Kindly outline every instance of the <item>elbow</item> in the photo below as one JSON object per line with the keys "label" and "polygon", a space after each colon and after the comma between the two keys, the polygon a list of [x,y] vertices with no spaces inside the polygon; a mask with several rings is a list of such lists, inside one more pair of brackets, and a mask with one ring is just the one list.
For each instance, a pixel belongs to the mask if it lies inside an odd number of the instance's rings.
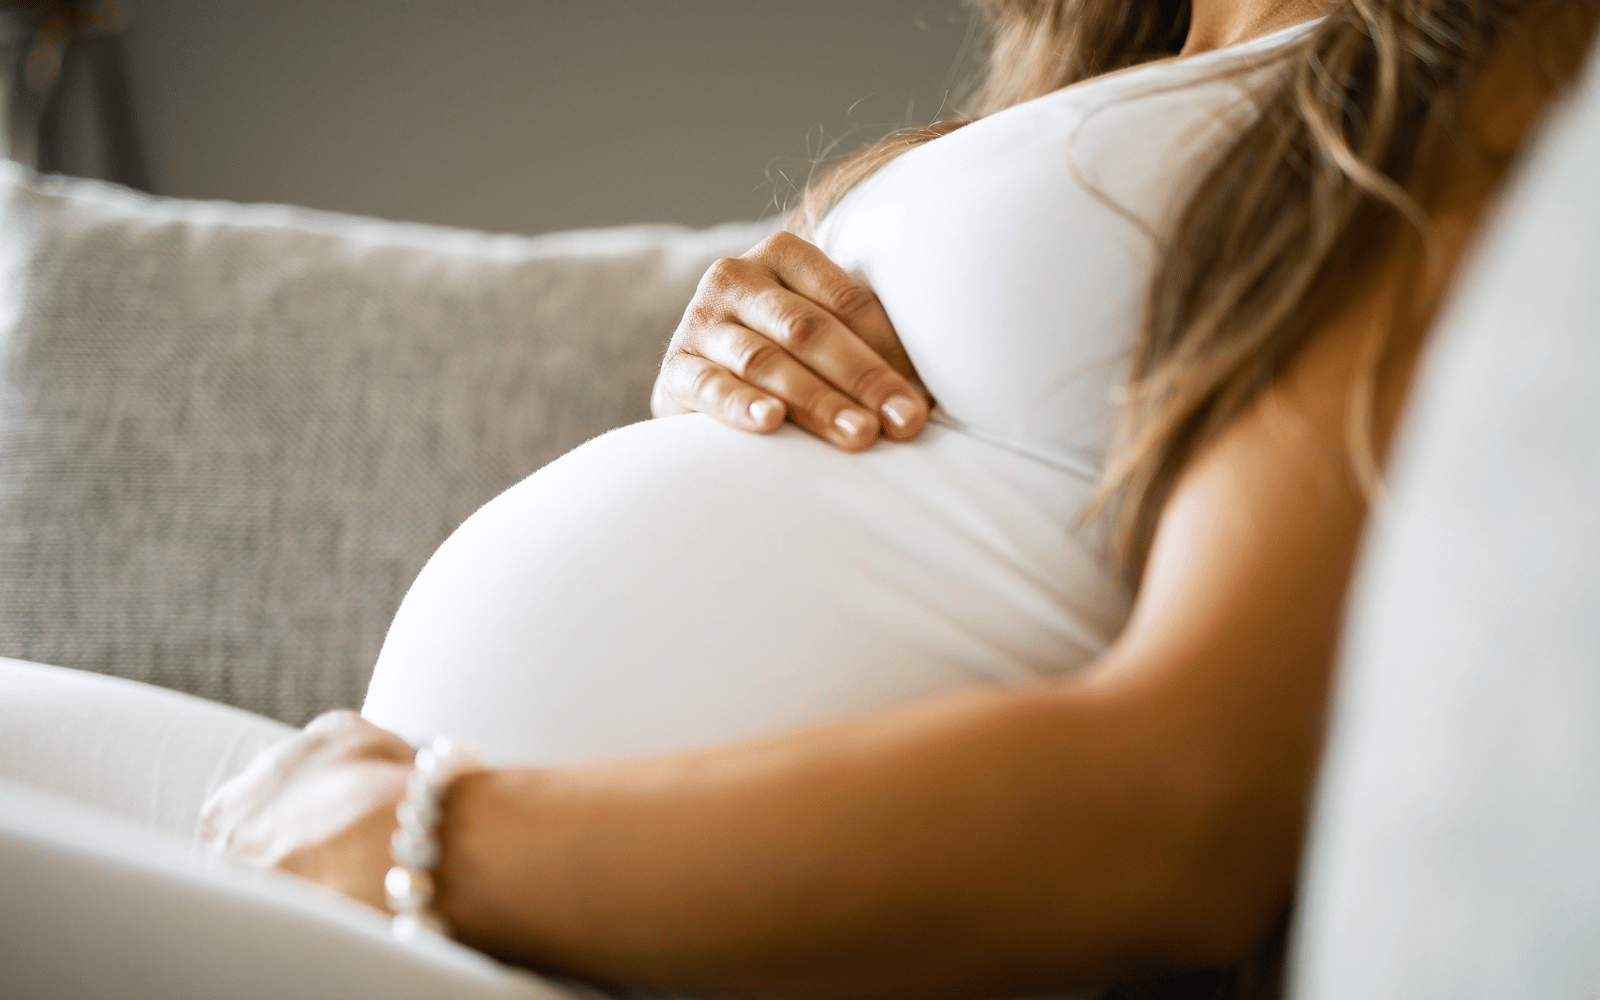
{"label": "elbow", "polygon": [[1260,951],[1264,942],[1281,924],[1292,898],[1292,891],[1253,894],[1248,898],[1214,899],[1200,912],[1194,913],[1172,929],[1159,956],[1162,963],[1182,967],[1203,967],[1233,964],[1246,960]]}
{"label": "elbow", "polygon": [[1278,928],[1294,894],[1306,826],[1309,779],[1285,782],[1282,773],[1266,777],[1240,769],[1220,769],[1198,794],[1192,787],[1182,796],[1169,853],[1168,906],[1155,942],[1156,958],[1181,966],[1208,966],[1241,961],[1258,952],[1264,939]]}

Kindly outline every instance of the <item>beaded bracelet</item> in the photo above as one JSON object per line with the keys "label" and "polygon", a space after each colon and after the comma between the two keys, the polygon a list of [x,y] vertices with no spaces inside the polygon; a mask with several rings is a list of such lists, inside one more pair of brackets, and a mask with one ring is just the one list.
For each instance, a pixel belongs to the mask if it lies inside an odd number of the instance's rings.
{"label": "beaded bracelet", "polygon": [[435,883],[433,872],[441,856],[438,835],[444,795],[455,779],[484,769],[475,756],[446,737],[437,737],[416,751],[413,770],[407,780],[405,793],[395,812],[400,825],[390,839],[392,865],[384,879],[388,907],[394,915],[391,927],[396,937],[406,941],[425,931],[447,936],[450,928],[434,909]]}

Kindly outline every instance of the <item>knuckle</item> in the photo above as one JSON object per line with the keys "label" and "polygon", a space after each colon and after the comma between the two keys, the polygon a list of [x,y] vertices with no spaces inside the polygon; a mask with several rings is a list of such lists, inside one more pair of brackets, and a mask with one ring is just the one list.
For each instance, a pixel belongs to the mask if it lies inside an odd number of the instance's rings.
{"label": "knuckle", "polygon": [[788,352],[772,341],[765,338],[750,337],[741,345],[736,370],[745,377],[755,377],[773,372],[780,367]]}
{"label": "knuckle", "polygon": [[669,352],[663,362],[658,384],[665,393],[675,398],[692,396],[706,367],[694,352],[680,348]]}
{"label": "knuckle", "polygon": [[334,736],[349,731],[354,720],[359,718],[358,714],[348,709],[336,709],[321,713],[310,721],[305,727],[305,734],[317,736]]}
{"label": "knuckle", "polygon": [[846,318],[855,318],[864,315],[878,305],[878,297],[868,286],[847,278],[828,290],[828,307],[836,314]]}
{"label": "knuckle", "polygon": [[738,258],[730,257],[722,257],[713,261],[706,271],[701,283],[714,286],[724,284],[736,276],[742,269],[745,262]]}
{"label": "knuckle", "polygon": [[883,365],[873,365],[859,372],[848,387],[842,387],[855,399],[865,401],[877,401],[881,398],[886,398],[898,387],[897,380],[889,368]]}
{"label": "knuckle", "polygon": [[697,296],[687,307],[682,319],[672,337],[671,344],[679,345],[694,338],[702,329],[713,321],[714,308],[712,300],[715,296]]}
{"label": "knuckle", "polygon": [[702,318],[707,314],[714,311],[714,304],[726,298],[729,293],[747,280],[749,271],[749,263],[741,258],[723,257],[712,262],[702,277],[695,295],[689,305],[685,319]]}
{"label": "knuckle", "polygon": [[778,230],[765,238],[749,251],[746,256],[757,259],[777,254],[781,255],[791,249],[798,240],[795,235],[785,230]]}
{"label": "knuckle", "polygon": [[683,374],[690,355],[681,345],[673,344],[669,348],[663,358],[660,370],[660,382],[670,382]]}
{"label": "knuckle", "polygon": [[826,315],[816,309],[796,308],[781,312],[778,317],[778,333],[783,343],[793,353],[799,353],[807,350],[826,333],[830,321]]}
{"label": "knuckle", "polygon": [[819,382],[805,391],[798,403],[799,408],[824,424],[830,425],[835,417],[849,402],[829,387]]}
{"label": "knuckle", "polygon": [[393,734],[369,724],[366,731],[358,738],[356,756],[398,762],[409,762],[413,755],[410,747]]}
{"label": "knuckle", "polygon": [[909,372],[913,368],[909,355],[902,344],[897,340],[893,340],[885,344],[872,345],[891,367],[899,373]]}
{"label": "knuckle", "polygon": [[687,394],[690,399],[703,402],[713,400],[717,394],[718,382],[715,369],[709,365],[701,365],[689,378],[687,386]]}

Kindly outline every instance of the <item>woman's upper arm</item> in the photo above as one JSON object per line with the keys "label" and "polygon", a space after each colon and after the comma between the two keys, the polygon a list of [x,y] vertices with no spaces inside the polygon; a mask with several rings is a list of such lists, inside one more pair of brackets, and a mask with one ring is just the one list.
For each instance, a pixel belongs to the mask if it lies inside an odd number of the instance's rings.
{"label": "woman's upper arm", "polygon": [[[1432,224],[1429,249],[1415,232],[1405,228],[1362,287],[1349,289],[1343,312],[1327,317],[1289,371],[1190,465],[1164,510],[1124,647],[1189,646],[1201,638],[1254,648],[1268,642],[1283,653],[1331,649],[1367,503],[1349,462],[1352,392],[1361,378],[1372,376],[1371,442],[1380,459],[1399,417],[1411,374],[1435,314],[1510,165],[1553,97],[1575,73],[1586,49],[1592,17],[1578,3],[1555,3],[1497,48],[1461,105],[1459,133],[1441,134],[1421,149],[1415,186]],[[1384,345],[1381,365],[1365,361],[1374,345]]]}
{"label": "woman's upper arm", "polygon": [[1343,462],[1342,429],[1330,392],[1301,404],[1286,384],[1241,418],[1193,464],[1164,508],[1132,619],[1114,648],[1098,663],[1090,682],[1124,690],[1143,705],[1149,755],[1165,759],[1172,801],[1194,800],[1196,822],[1183,823],[1173,859],[1182,915],[1172,924],[1171,958],[1207,962],[1242,953],[1284,906],[1295,877],[1307,803],[1319,758],[1321,730],[1344,597],[1364,518],[1364,503]]}
{"label": "woman's upper arm", "polygon": [[[1565,19],[1536,21],[1539,45],[1505,44],[1498,49],[1460,110],[1468,145],[1447,136],[1423,155],[1416,180],[1433,227],[1429,253],[1416,233],[1405,230],[1362,286],[1349,289],[1342,312],[1328,317],[1287,372],[1191,462],[1163,509],[1131,620],[1111,652],[1096,665],[1089,682],[1133,694],[1148,741],[1139,752],[1163,761],[1176,803],[1192,802],[1175,853],[1181,891],[1171,954],[1206,960],[1246,947],[1284,905],[1291,891],[1317,767],[1343,614],[1369,505],[1350,457],[1360,380],[1371,378],[1370,444],[1381,461],[1401,413],[1414,369],[1437,311],[1515,153],[1581,57],[1588,31],[1561,32]],[[1556,14],[1582,13],[1576,5],[1556,6]]]}
{"label": "woman's upper arm", "polygon": [[[1412,372],[1443,289],[1475,226],[1477,209],[1438,218],[1442,267],[1429,276],[1418,245],[1407,240],[1342,314],[1329,320],[1288,372],[1192,462],[1164,507],[1131,620],[1115,646],[1094,670],[1089,682],[1126,690],[1148,706],[1150,753],[1170,756],[1177,797],[1193,795],[1204,821],[1189,829],[1182,860],[1195,909],[1186,937],[1205,958],[1249,942],[1230,937],[1242,928],[1263,930],[1286,900],[1293,882],[1310,793],[1320,756],[1322,725],[1346,596],[1365,520],[1368,501],[1351,464],[1348,433],[1352,391],[1363,376],[1374,337],[1387,340],[1391,350],[1376,372],[1372,429],[1380,456],[1397,422]],[[1207,940],[1206,925],[1227,929],[1221,943]]]}

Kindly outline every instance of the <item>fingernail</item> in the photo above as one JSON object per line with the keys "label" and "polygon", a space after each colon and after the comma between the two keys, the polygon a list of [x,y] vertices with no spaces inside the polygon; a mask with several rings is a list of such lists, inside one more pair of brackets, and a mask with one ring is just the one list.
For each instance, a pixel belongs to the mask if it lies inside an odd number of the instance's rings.
{"label": "fingernail", "polygon": [[896,427],[902,429],[908,426],[911,420],[917,411],[917,407],[914,401],[903,396],[895,396],[886,401],[882,408],[886,418]]}
{"label": "fingernail", "polygon": [[844,410],[835,419],[834,424],[836,428],[848,437],[854,437],[860,434],[867,426],[866,418],[853,410]]}
{"label": "fingernail", "polygon": [[771,400],[759,399],[749,404],[749,412],[754,421],[759,425],[765,425],[776,408],[776,404]]}

